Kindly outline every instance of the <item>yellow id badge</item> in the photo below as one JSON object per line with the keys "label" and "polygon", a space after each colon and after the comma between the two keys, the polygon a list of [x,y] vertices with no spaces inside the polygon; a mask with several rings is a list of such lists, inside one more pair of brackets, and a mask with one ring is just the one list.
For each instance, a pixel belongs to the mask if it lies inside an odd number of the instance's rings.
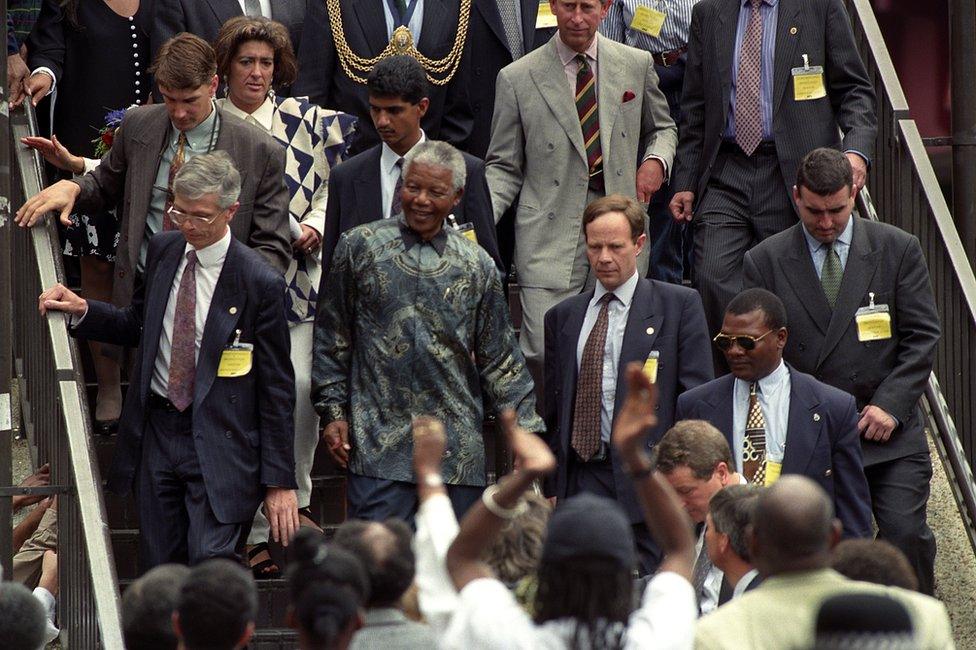
{"label": "yellow id badge", "polygon": [[651,383],[656,383],[658,371],[660,353],[657,351],[651,351],[644,363],[643,370]]}
{"label": "yellow id badge", "polygon": [[782,463],[770,461],[766,461],[765,472],[765,486],[770,486],[781,476],[782,470]]}
{"label": "yellow id badge", "polygon": [[822,66],[809,66],[809,59],[807,54],[803,54],[804,65],[801,67],[796,67],[792,69],[792,73],[794,90],[794,101],[804,101],[820,99],[826,96],[826,92]]}
{"label": "yellow id badge", "polygon": [[642,5],[636,7],[630,28],[651,36],[655,38],[659,37],[667,14],[661,11]]}
{"label": "yellow id badge", "polygon": [[477,236],[473,224],[471,223],[458,224],[454,214],[448,215],[448,220],[451,227],[458,232],[474,243],[478,244]]}
{"label": "yellow id badge", "polygon": [[855,316],[859,341],[864,342],[878,340],[890,339],[892,335],[891,330],[891,321],[888,304],[876,305],[874,301],[874,293],[869,291],[869,306],[857,309]]}
{"label": "yellow id badge", "polygon": [[536,23],[536,29],[552,28],[557,27],[556,18],[552,12],[549,2],[546,0],[542,0],[539,4]]}
{"label": "yellow id badge", "polygon": [[234,342],[222,350],[217,372],[217,376],[227,378],[245,376],[250,372],[252,367],[253,345],[239,342],[241,330],[234,331],[236,335]]}

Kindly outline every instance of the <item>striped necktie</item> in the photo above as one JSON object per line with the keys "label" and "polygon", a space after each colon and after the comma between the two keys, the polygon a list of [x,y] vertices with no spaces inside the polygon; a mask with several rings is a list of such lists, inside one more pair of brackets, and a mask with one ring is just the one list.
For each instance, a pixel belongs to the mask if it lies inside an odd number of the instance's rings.
{"label": "striped necktie", "polygon": [[178,228],[169,215],[169,210],[172,206],[174,197],[173,188],[175,177],[185,161],[185,150],[187,142],[186,133],[181,131],[179,134],[174,155],[170,164],[167,180],[167,192],[163,215],[163,230],[168,231],[173,230]]}
{"label": "striped necktie", "polygon": [[596,183],[602,188],[603,183],[602,174],[603,169],[595,78],[591,68],[584,54],[577,54],[576,59],[580,62],[577,74],[576,95],[575,99],[583,136],[591,184]]}

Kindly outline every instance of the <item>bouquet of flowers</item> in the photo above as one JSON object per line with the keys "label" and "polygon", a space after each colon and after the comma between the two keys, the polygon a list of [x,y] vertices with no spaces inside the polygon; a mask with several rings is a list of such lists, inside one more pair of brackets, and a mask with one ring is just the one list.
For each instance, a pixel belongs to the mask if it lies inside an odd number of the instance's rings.
{"label": "bouquet of flowers", "polygon": [[105,117],[105,126],[99,130],[99,136],[91,142],[95,145],[95,154],[96,158],[100,158],[111,149],[114,139],[116,129],[120,126],[127,111],[135,105],[132,105],[127,108],[112,110],[107,113]]}

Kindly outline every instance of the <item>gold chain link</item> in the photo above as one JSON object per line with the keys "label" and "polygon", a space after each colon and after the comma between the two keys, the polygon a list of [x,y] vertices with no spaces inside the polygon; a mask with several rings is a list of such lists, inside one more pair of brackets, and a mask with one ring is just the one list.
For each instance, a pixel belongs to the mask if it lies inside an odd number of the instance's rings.
{"label": "gold chain link", "polygon": [[457,70],[461,60],[468,29],[471,5],[471,0],[461,0],[458,25],[453,46],[447,56],[439,60],[430,59],[417,50],[414,44],[412,35],[406,26],[396,27],[388,45],[376,58],[365,58],[357,55],[350,47],[345,38],[339,0],[326,0],[330,23],[340,63],[347,76],[361,84],[366,84],[366,78],[352,71],[368,75],[376,64],[388,57],[402,54],[413,56],[424,68],[429,82],[435,85],[442,86],[450,82]]}

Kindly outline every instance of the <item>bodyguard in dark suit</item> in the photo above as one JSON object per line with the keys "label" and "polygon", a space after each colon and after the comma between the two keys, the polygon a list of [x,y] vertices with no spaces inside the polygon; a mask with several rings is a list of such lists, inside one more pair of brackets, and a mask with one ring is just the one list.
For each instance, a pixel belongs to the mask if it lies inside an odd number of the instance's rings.
{"label": "bodyguard in dark suit", "polygon": [[718,330],[726,303],[740,290],[742,256],[751,246],[797,222],[789,194],[799,159],[815,147],[831,146],[846,152],[857,170],[857,184],[862,187],[877,130],[873,90],[856,49],[848,15],[841,0],[702,0],[693,9],[682,102],[682,122],[672,186],[671,212],[677,220],[691,220],[694,205],[695,272],[693,279],[701,294],[712,333]]}
{"label": "bodyguard in dark suit", "polygon": [[[402,186],[402,166],[397,163],[415,146],[428,138],[421,128],[422,119],[430,105],[427,80],[421,65],[411,57],[402,55],[389,58],[377,64],[368,78],[370,117],[383,142],[345,161],[333,169],[330,175],[322,249],[323,282],[327,276],[334,251],[342,233],[356,226],[385,218],[395,218],[400,212],[399,190]],[[496,240],[492,208],[485,177],[483,161],[463,152],[467,175],[462,198],[453,211],[456,223],[473,225],[478,242],[502,268]]]}
{"label": "bodyguard in dark suit", "polygon": [[682,394],[678,399],[676,420],[699,419],[708,421],[725,434],[739,472],[751,483],[768,484],[784,474],[802,474],[818,482],[833,499],[837,516],[842,521],[844,537],[868,537],[871,533],[871,503],[863,468],[857,426],[858,416],[853,397],[783,363],[783,349],[787,343],[786,313],[782,303],[776,296],[762,289],[750,289],[739,294],[728,306],[720,334],[715,337],[716,344],[725,354],[731,373]]}
{"label": "bodyguard in dark suit", "polygon": [[[858,425],[878,536],[901,548],[915,569],[922,592],[932,593],[935,550],[935,538],[926,523],[926,506],[932,469],[918,402],[933,366],[935,350],[940,336],[940,323],[923,254],[917,238],[894,227],[853,216],[852,170],[842,155],[825,149],[812,152],[801,162],[794,194],[802,222],[753,249],[745,256],[744,281],[747,286],[762,286],[777,294],[786,306],[792,332],[783,355],[797,368],[855,396],[860,415]],[[871,315],[870,304],[885,306],[889,325],[872,330],[863,317]]]}
{"label": "bodyguard in dark suit", "polygon": [[263,500],[275,539],[289,540],[298,524],[293,448],[294,378],[289,356],[289,338],[284,306],[285,280],[254,252],[231,237],[228,225],[239,206],[240,176],[225,151],[196,157],[181,168],[174,183],[175,197],[170,213],[181,229],[151,239],[146,278],[125,310],[97,301],[85,301],[59,284],[40,296],[40,309],[65,311],[78,321],[71,330],[75,335],[139,348],[120,420],[119,436],[108,481],[109,490],[125,495],[134,487],[140,516],[142,561],[145,568],[172,561],[195,564],[213,556],[234,557],[243,546],[242,532]]}
{"label": "bodyguard in dark suit", "polygon": [[[415,48],[426,57],[439,61],[448,58],[454,49],[459,22],[459,0],[424,0],[419,4],[414,0],[405,1],[408,16],[394,15],[387,0],[335,0],[338,12],[329,11],[326,0],[310,0],[306,13],[303,45],[299,50],[299,76],[293,87],[294,96],[308,96],[311,101],[324,107],[343,111],[359,117],[360,137],[351,145],[350,154],[358,153],[378,143],[380,139],[370,120],[366,85],[354,77],[364,80],[369,72],[353,65],[350,54],[368,59],[376,58],[389,46],[395,26],[404,24],[410,31]],[[468,61],[463,58],[447,84],[433,86],[430,93],[430,106],[423,119],[423,128],[431,139],[443,140],[460,147],[467,141],[472,129],[472,120],[467,93]],[[341,34],[333,30],[332,21],[341,28]]]}
{"label": "bodyguard in dark suit", "polygon": [[548,441],[558,461],[557,471],[546,480],[546,494],[562,499],[587,491],[617,499],[622,504],[634,526],[642,574],[653,573],[660,561],[660,551],[651,539],[621,460],[608,442],[613,421],[626,395],[624,367],[633,362],[643,363],[658,387],[658,423],[647,439],[651,447],[672,424],[678,395],[713,378],[704,316],[698,295],[690,289],[637,277],[637,256],[645,242],[643,209],[632,199],[615,194],[590,203],[582,217],[589,261],[599,280],[595,289],[565,300],[545,314],[545,397],[544,412]]}

